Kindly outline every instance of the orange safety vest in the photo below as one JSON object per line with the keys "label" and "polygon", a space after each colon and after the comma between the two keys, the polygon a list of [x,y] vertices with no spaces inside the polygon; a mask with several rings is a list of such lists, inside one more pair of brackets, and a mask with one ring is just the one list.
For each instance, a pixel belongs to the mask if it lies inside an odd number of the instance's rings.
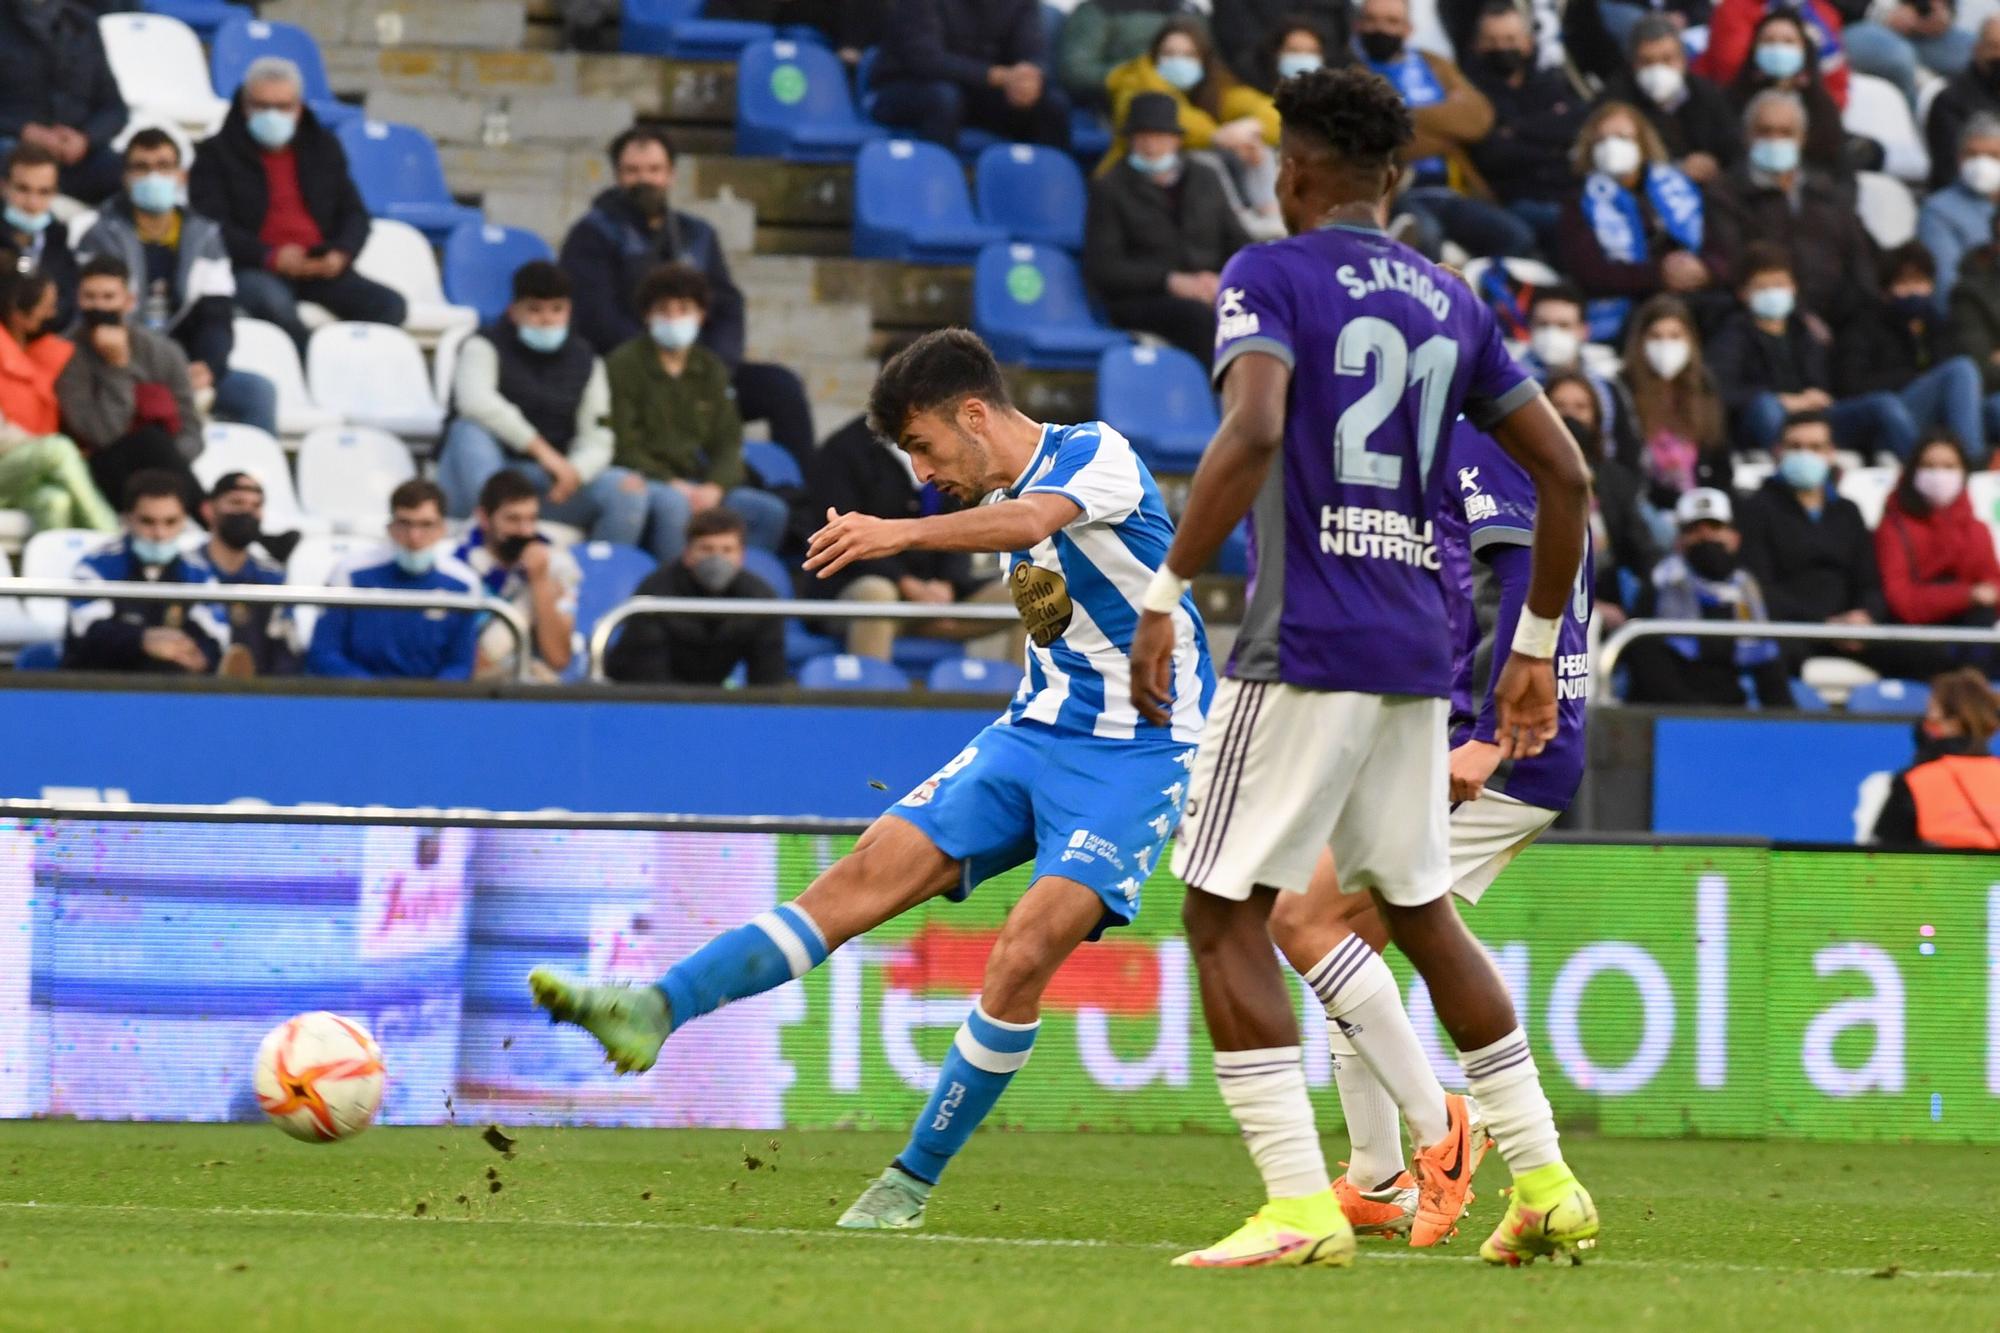
{"label": "orange safety vest", "polygon": [[1916,807],[1919,840],[1933,846],[1970,849],[2000,850],[2000,756],[1946,755],[1911,768],[1905,776]]}

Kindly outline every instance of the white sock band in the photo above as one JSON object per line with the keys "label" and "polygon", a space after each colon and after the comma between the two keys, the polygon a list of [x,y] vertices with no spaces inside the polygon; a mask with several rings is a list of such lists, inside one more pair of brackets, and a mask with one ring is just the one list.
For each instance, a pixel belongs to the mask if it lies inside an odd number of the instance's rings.
{"label": "white sock band", "polygon": [[1552,1111],[1541,1086],[1538,1071],[1525,1036],[1518,1027],[1497,1042],[1474,1051],[1460,1053],[1471,1093],[1479,1104],[1493,1142],[1515,1176],[1562,1160]]}
{"label": "white sock band", "polygon": [[1415,1144],[1427,1145],[1440,1139],[1448,1130],[1443,1091],[1408,1018],[1393,974],[1380,956],[1358,935],[1350,935],[1307,974],[1325,1007],[1330,1027],[1338,1027],[1410,1124]]}
{"label": "white sock band", "polygon": [[1235,1119],[1272,1199],[1299,1198],[1329,1190],[1331,1183],[1317,1134],[1304,1074],[1301,1047],[1295,1046],[1215,1053],[1215,1070],[1222,1096]]}
{"label": "white sock band", "polygon": [[1393,1098],[1335,1021],[1327,1026],[1337,1092],[1350,1143],[1347,1174],[1351,1182],[1362,1191],[1375,1191],[1393,1181],[1405,1169],[1401,1134],[1402,1122]]}

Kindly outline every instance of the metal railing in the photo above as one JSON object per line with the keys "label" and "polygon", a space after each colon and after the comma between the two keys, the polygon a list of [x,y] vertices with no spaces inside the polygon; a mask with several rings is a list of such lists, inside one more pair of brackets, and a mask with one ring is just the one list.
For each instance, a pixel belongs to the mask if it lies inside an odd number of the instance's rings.
{"label": "metal railing", "polygon": [[906,602],[884,603],[828,600],[722,599],[703,597],[637,597],[612,608],[597,622],[587,646],[588,678],[594,682],[606,682],[605,657],[612,635],[629,620],[637,616],[663,614],[705,617],[739,617],[759,619],[954,621],[1017,625],[1021,622],[1014,606],[997,603],[954,603],[942,605]]}
{"label": "metal railing", "polygon": [[416,611],[439,610],[487,613],[506,624],[514,639],[517,680],[529,680],[532,666],[532,635],[527,617],[509,602],[480,594],[425,591],[240,584],[198,584],[10,578],[0,578],[0,595],[28,600],[43,599],[275,605],[295,605]]}
{"label": "metal railing", "polygon": [[1636,639],[1652,637],[1755,638],[1795,641],[1885,643],[2000,644],[2000,628],[1983,628],[1886,625],[1853,626],[1794,622],[1756,622],[1656,619],[1627,621],[1602,643],[1595,672],[1594,702],[1601,705],[1620,703],[1612,694],[1612,675],[1627,647]]}

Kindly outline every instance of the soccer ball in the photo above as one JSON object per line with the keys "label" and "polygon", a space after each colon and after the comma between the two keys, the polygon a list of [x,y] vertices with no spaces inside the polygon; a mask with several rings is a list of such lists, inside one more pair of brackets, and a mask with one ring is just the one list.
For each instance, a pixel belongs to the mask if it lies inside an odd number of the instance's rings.
{"label": "soccer ball", "polygon": [[384,1074],[379,1047],[364,1027],[355,1021],[323,1010],[297,1015],[271,1030],[260,1043],[253,1082],[260,1108],[285,1133],[307,1142],[330,1142],[360,1133],[374,1120],[382,1099]]}

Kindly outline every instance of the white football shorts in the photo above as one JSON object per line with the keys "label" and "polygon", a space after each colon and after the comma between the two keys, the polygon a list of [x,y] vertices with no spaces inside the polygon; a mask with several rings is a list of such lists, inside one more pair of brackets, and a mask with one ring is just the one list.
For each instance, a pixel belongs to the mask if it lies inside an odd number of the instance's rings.
{"label": "white football shorts", "polygon": [[1475,904],[1512,860],[1556,821],[1559,812],[1517,800],[1502,793],[1487,790],[1477,799],[1459,804],[1451,813],[1449,827],[1451,892],[1469,904]]}

